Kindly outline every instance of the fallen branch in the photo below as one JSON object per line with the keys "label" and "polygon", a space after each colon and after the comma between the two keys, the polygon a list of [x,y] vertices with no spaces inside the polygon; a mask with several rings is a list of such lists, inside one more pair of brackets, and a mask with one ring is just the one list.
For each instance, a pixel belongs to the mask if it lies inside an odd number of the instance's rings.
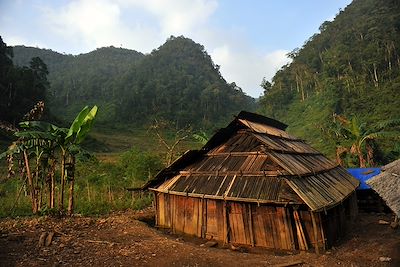
{"label": "fallen branch", "polygon": [[82,240],[90,243],[108,244],[113,245],[116,243],[107,241],[95,240],[90,240],[84,239],[86,240]]}
{"label": "fallen branch", "polygon": [[300,265],[304,263],[304,261],[300,260],[295,260],[297,261],[293,261],[288,263],[284,263],[276,265],[273,266],[275,267],[287,267],[291,266]]}

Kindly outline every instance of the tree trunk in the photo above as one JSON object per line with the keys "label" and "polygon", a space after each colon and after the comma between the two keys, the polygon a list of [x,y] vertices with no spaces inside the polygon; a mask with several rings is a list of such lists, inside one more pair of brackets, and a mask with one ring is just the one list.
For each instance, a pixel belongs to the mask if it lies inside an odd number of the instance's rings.
{"label": "tree trunk", "polygon": [[357,147],[357,156],[358,154],[360,168],[365,168],[366,166],[366,161],[362,153],[361,148],[362,147]]}
{"label": "tree trunk", "polygon": [[55,184],[54,173],[52,173],[51,176],[51,191],[50,196],[51,194],[50,199],[50,208],[54,208],[55,204]]}
{"label": "tree trunk", "polygon": [[50,180],[50,200],[49,204],[51,209],[53,209],[55,205],[55,179],[54,177],[56,169],[56,160],[54,157],[52,160],[52,163],[50,167],[51,169],[49,170]]}
{"label": "tree trunk", "polygon": [[367,142],[366,142],[367,158],[367,162],[370,167],[374,166],[375,165],[374,160],[373,149],[371,145]]}
{"label": "tree trunk", "polygon": [[32,207],[32,211],[35,215],[37,212],[37,204],[36,199],[34,186],[29,164],[29,160],[26,151],[23,152],[25,166],[26,170],[26,176],[27,174],[29,188],[31,200]]}
{"label": "tree trunk", "polygon": [[69,196],[68,211],[68,215],[72,216],[71,215],[73,214],[74,206],[74,180],[73,178],[70,182],[69,192]]}
{"label": "tree trunk", "polygon": [[65,150],[62,150],[62,154],[61,171],[61,187],[59,195],[60,196],[59,203],[59,208],[60,212],[63,212],[64,208],[64,196],[65,178]]}
{"label": "tree trunk", "polygon": [[348,151],[345,147],[339,146],[337,147],[336,148],[336,161],[339,165],[344,166],[343,160],[342,159],[342,155],[347,152],[348,152]]}
{"label": "tree trunk", "polygon": [[70,164],[70,168],[69,179],[70,181],[69,194],[68,211],[68,215],[72,216],[74,208],[74,188],[75,170],[75,156],[71,156]]}

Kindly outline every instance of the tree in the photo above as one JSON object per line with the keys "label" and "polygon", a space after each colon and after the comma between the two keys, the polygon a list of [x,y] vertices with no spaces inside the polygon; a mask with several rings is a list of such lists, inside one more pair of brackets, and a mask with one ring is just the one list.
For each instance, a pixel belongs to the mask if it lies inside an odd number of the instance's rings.
{"label": "tree", "polygon": [[68,181],[70,186],[69,193],[68,214],[73,214],[74,198],[75,160],[76,155],[80,150],[79,145],[88,134],[92,126],[97,113],[97,106],[90,108],[86,107],[79,113],[69,128],[62,128],[44,121],[26,121],[19,123],[20,130],[14,133],[18,140],[12,143],[7,152],[0,155],[0,158],[5,156],[10,157],[20,156],[23,167],[22,175],[24,182],[27,182],[32,204],[32,212],[35,214],[43,208],[43,197],[47,185],[48,203],[48,208],[55,208],[55,172],[58,166],[60,173],[59,212],[64,214],[64,193],[65,181]]}
{"label": "tree", "polygon": [[13,65],[12,60],[13,53],[11,47],[7,47],[5,43],[3,43],[0,36],[0,121],[4,121],[15,125],[17,121],[21,121],[22,117],[29,110],[26,108],[32,106],[39,101],[44,101],[46,98],[46,93],[49,86],[47,79],[48,72],[47,67],[40,58],[36,57],[30,61],[30,67],[18,67]]}
{"label": "tree", "polygon": [[[190,125],[183,128],[178,129],[171,127],[172,123],[169,123],[165,121],[160,121],[155,118],[153,125],[149,128],[157,138],[160,144],[164,147],[165,151],[165,165],[168,166],[174,161],[177,156],[176,151],[179,144],[190,136],[191,130]],[[170,136],[168,137],[168,133]],[[172,139],[171,137],[172,134]]]}
{"label": "tree", "polygon": [[393,120],[380,122],[374,126],[370,127],[365,123],[361,122],[355,116],[349,119],[342,115],[333,114],[335,128],[331,128],[338,141],[336,152],[338,163],[342,163],[341,155],[345,153],[349,153],[357,156],[359,167],[364,168],[367,166],[374,166],[374,142],[379,139],[400,139],[400,132],[396,130],[387,130],[387,129],[400,126],[400,120]]}
{"label": "tree", "polygon": [[271,89],[272,88],[272,84],[267,80],[264,78],[266,77],[264,77],[261,83],[261,86],[264,90],[264,95],[267,95]]}

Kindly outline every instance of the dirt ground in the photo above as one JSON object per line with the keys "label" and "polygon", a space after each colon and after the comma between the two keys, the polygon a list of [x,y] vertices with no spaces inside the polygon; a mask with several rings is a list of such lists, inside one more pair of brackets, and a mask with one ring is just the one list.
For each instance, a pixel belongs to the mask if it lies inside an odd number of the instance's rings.
{"label": "dirt ground", "polygon": [[[400,266],[400,229],[394,230],[387,225],[377,224],[380,219],[390,221],[392,216],[385,214],[360,214],[357,222],[348,237],[335,247],[320,256],[313,253],[281,252],[251,248],[240,248],[236,250],[220,245],[216,247],[208,247],[201,245],[207,241],[191,237],[172,235],[156,229],[139,220],[151,216],[152,210],[138,212],[129,211],[102,217],[76,217],[60,219],[45,217],[36,218],[4,219],[0,220],[0,266],[161,266],[286,266],[291,263],[295,266]],[[40,246],[40,237],[45,233],[55,233],[50,246]],[[386,257],[390,261],[381,261],[379,257]]]}

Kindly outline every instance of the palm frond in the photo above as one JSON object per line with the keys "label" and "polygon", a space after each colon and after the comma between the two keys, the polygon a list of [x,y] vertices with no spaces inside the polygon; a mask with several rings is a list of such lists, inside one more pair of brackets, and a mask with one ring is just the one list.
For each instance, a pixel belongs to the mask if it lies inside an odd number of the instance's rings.
{"label": "palm frond", "polygon": [[361,139],[361,143],[365,141],[366,140],[383,139],[383,138],[392,139],[400,139],[400,132],[396,131],[380,131],[382,132],[377,132],[369,134],[365,136]]}
{"label": "palm frond", "polygon": [[378,131],[389,128],[395,127],[399,127],[400,125],[400,119],[391,119],[393,120],[388,120],[382,121],[377,123],[374,128]]}

